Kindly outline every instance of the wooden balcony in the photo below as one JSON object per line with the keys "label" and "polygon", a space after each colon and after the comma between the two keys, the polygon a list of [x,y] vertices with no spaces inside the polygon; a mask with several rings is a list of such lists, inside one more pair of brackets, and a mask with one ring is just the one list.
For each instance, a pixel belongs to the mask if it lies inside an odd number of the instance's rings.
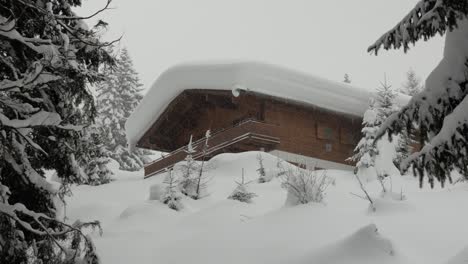
{"label": "wooden balcony", "polygon": [[[208,149],[206,155],[207,159],[217,154],[227,152],[239,152],[251,150],[258,150],[262,148],[267,151],[274,149],[280,143],[280,139],[276,135],[277,125],[266,123],[254,120],[245,120],[232,127],[218,131],[212,134],[208,141]],[[186,150],[186,145],[176,150],[161,158],[150,163],[145,166],[145,178],[153,176],[173,167],[178,162],[184,160],[187,155]],[[205,142],[206,138],[201,138],[191,144],[196,149],[193,158],[197,160],[201,158],[203,154],[201,151]]]}

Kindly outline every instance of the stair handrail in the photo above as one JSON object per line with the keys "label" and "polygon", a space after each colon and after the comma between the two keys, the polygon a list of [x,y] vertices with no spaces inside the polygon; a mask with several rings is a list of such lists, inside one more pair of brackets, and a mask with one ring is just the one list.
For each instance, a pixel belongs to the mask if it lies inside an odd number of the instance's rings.
{"label": "stair handrail", "polygon": [[[278,124],[273,124],[258,120],[254,118],[247,118],[229,127],[220,129],[215,131],[215,132],[210,135],[210,138],[214,137],[222,132],[236,128],[248,123],[260,123],[270,125],[276,125]],[[185,145],[171,152],[166,155],[159,158],[149,163],[145,164],[145,166],[148,166],[155,163],[172,156],[179,152],[183,151],[187,148]],[[195,146],[205,141],[207,137],[203,137],[199,139],[191,143]]]}

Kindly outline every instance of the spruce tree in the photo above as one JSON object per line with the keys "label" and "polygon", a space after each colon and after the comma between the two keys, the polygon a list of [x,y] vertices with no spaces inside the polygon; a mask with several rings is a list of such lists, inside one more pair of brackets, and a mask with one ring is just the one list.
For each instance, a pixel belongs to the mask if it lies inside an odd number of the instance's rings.
{"label": "spruce tree", "polygon": [[406,53],[411,45],[422,39],[427,40],[437,35],[446,34],[443,59],[427,78],[424,90],[412,98],[410,102],[397,113],[390,117],[379,132],[378,136],[383,136],[387,131],[391,134],[398,133],[405,129],[410,133],[417,128],[420,135],[420,143],[423,148],[406,159],[401,165],[402,171],[413,167],[413,173],[419,177],[421,187],[426,176],[432,188],[436,178],[443,187],[446,180],[451,181],[450,174],[453,169],[457,170],[468,179],[468,121],[466,117],[468,110],[467,88],[468,78],[468,48],[465,44],[468,40],[468,1],[452,0],[439,1],[435,0],[420,0],[403,20],[377,40],[368,50],[377,54],[380,48],[389,49],[393,48],[398,49],[403,48]]}
{"label": "spruce tree", "polygon": [[344,76],[344,80],[342,81],[345,83],[349,83],[347,84],[351,83],[351,80],[348,74],[346,73]]}
{"label": "spruce tree", "polygon": [[134,109],[142,99],[141,90],[142,92],[142,86],[139,80],[137,72],[134,70],[132,61],[126,48],[123,48],[118,57],[114,67],[105,67],[104,72],[108,78],[96,87],[97,93],[99,117],[98,121],[103,131],[103,137],[104,143],[109,152],[110,157],[118,162],[121,170],[135,171],[141,169],[145,163],[150,161],[148,156],[151,152],[137,148],[133,151],[128,151],[125,130],[125,123],[128,118]]}
{"label": "spruce tree", "polygon": [[192,155],[196,152],[192,144],[192,135],[186,149],[187,155],[182,164],[180,165],[181,179],[179,184],[181,192],[185,195],[191,197],[195,195],[197,181],[195,177],[195,174],[197,170],[197,164]]}
{"label": "spruce tree", "polygon": [[211,134],[210,130],[207,130],[205,134],[205,141],[201,151],[202,154],[200,158],[201,159],[201,163],[198,169],[198,171],[197,175],[195,179],[195,190],[194,194],[190,197],[196,200],[200,199],[207,195],[208,179],[205,174],[205,168],[206,156],[208,155],[209,145],[209,140],[211,136]]}
{"label": "spruce tree", "polygon": [[376,106],[378,113],[377,120],[380,124],[384,122],[388,117],[396,111],[395,102],[396,96],[397,94],[387,82],[386,77],[382,83],[381,81],[381,85],[378,89],[377,87],[377,93],[376,100],[377,104]]}
{"label": "spruce tree", "polygon": [[400,90],[401,93],[411,96],[413,96],[420,92],[422,89],[421,82],[414,71],[415,70],[410,69],[406,74],[407,75],[407,79],[403,86]]}
{"label": "spruce tree", "polygon": [[347,160],[356,162],[355,173],[361,175],[366,174],[366,170],[367,171],[371,170],[370,174],[375,174],[375,170],[374,166],[376,157],[378,153],[378,149],[374,143],[376,134],[378,130],[380,123],[378,119],[378,111],[375,107],[375,103],[374,100],[370,100],[369,108],[365,112],[363,118],[362,138],[358,143],[354,150],[354,155]]}
{"label": "spruce tree", "polygon": [[82,153],[85,153],[85,155],[81,161],[82,165],[84,174],[83,181],[82,183],[93,185],[98,185],[108,183],[111,181],[111,177],[114,173],[108,168],[108,164],[110,161],[108,152],[103,143],[101,135],[100,128],[94,124],[85,129],[84,128],[81,147]]}
{"label": "spruce tree", "polygon": [[178,187],[179,183],[172,169],[168,171],[168,174],[164,181],[166,185],[165,191],[162,195],[161,200],[162,203],[166,204],[169,208],[174,210],[177,211],[182,210],[183,206],[181,202],[182,196],[179,191],[177,187]]}
{"label": "spruce tree", "polygon": [[251,203],[253,198],[257,196],[256,194],[248,190],[248,185],[252,182],[245,182],[244,175],[244,170],[242,167],[242,181],[240,182],[234,181],[237,185],[233,192],[228,196],[228,199],[235,200],[246,203]]}
{"label": "spruce tree", "polygon": [[[110,44],[102,43],[96,33],[96,28],[90,29],[85,25],[84,18],[78,17],[71,9],[82,4],[81,1],[66,0],[62,1],[2,0],[0,6],[0,263],[83,263],[94,264],[99,263],[92,240],[81,232],[82,228],[92,226],[98,227],[98,222],[68,224],[57,219],[54,199],[61,198],[68,192],[70,183],[82,181],[79,162],[88,154],[80,152],[83,128],[91,124],[96,112],[93,98],[86,86],[104,78],[97,70],[103,65],[112,63],[112,59],[102,47]],[[62,183],[61,189],[57,188],[44,178],[44,169],[55,170]]]}

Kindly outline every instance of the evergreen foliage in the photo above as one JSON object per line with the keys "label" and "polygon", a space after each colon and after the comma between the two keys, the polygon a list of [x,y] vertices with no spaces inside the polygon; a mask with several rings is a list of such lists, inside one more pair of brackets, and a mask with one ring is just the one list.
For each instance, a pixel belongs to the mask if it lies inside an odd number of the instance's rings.
{"label": "evergreen foliage", "polygon": [[407,79],[403,86],[400,90],[401,93],[411,96],[413,96],[420,92],[422,89],[421,82],[414,71],[415,70],[410,69],[406,74],[407,75]]}
{"label": "evergreen foliage", "polygon": [[351,83],[351,81],[350,76],[346,73],[344,76],[344,80],[342,81],[345,83],[349,83],[347,84]]}
{"label": "evergreen foliage", "polygon": [[195,196],[196,194],[197,179],[194,177],[197,171],[197,164],[193,157],[195,150],[192,145],[192,135],[186,149],[187,156],[182,164],[180,165],[181,177],[182,178],[179,184],[181,192],[185,195],[191,197]]}
{"label": "evergreen foliage", "polygon": [[236,182],[237,186],[230,196],[229,195],[228,199],[235,200],[246,203],[251,203],[253,198],[257,196],[255,193],[248,191],[247,185],[252,182],[245,182],[244,177],[244,169],[242,169],[242,181],[240,182]]}
{"label": "evergreen foliage", "polygon": [[[98,222],[68,224],[58,220],[53,200],[63,196],[68,192],[70,183],[83,181],[80,165],[87,160],[89,153],[82,148],[83,127],[89,126],[93,120],[96,112],[93,98],[86,86],[100,81],[104,77],[97,71],[100,66],[112,64],[113,59],[103,48],[111,43],[102,43],[97,35],[97,28],[89,29],[85,24],[84,19],[73,13],[72,8],[81,5],[81,1],[63,0],[64,1],[2,0],[0,4],[0,263],[84,263],[93,264],[100,263],[90,238],[82,233],[81,229],[91,226],[100,227]],[[44,169],[55,170],[62,183],[62,187],[58,189],[44,178]]]}
{"label": "evergreen foliage", "polygon": [[173,170],[169,170],[166,178],[164,182],[166,185],[165,191],[160,199],[162,203],[167,204],[169,208],[177,211],[182,210],[183,206],[181,202],[182,196],[177,188],[179,183],[178,182],[174,173],[173,174]]}
{"label": "evergreen foliage", "polygon": [[375,137],[379,127],[380,123],[377,117],[378,115],[378,111],[375,107],[375,101],[371,100],[368,108],[364,114],[363,119],[362,138],[358,143],[354,150],[354,155],[347,160],[356,162],[356,169],[355,173],[357,173],[361,170],[368,168],[373,167],[375,162],[375,158],[378,154],[378,150],[374,143]]}
{"label": "evergreen foliage", "polygon": [[204,173],[204,168],[206,157],[208,153],[209,144],[209,140],[211,136],[211,134],[210,130],[207,130],[205,134],[205,141],[202,150],[201,163],[198,170],[198,173],[195,179],[195,193],[190,197],[196,200],[197,200],[207,195],[207,191],[206,193],[208,183],[208,179]]}
{"label": "evergreen foliage", "polygon": [[391,85],[387,84],[386,77],[379,88],[377,88],[376,105],[378,114],[377,117],[377,122],[380,124],[384,122],[388,117],[396,111],[395,103],[396,93],[392,88]]}
{"label": "evergreen foliage", "polygon": [[421,0],[416,5],[401,22],[370,46],[368,50],[378,53],[379,49],[403,48],[405,52],[409,49],[410,44],[414,44],[421,39],[427,40],[438,34],[446,34],[446,40],[443,59],[427,78],[424,90],[412,98],[408,105],[389,118],[378,133],[379,137],[385,135],[388,130],[390,136],[405,130],[410,134],[417,128],[420,133],[420,143],[423,148],[410,156],[402,162],[401,169],[406,170],[412,166],[414,175],[419,176],[421,187],[426,176],[432,188],[436,178],[443,187],[446,180],[451,181],[450,174],[455,168],[468,179],[468,144],[468,120],[466,116],[468,109],[468,104],[466,84],[468,83],[468,50],[466,45],[468,28],[468,1],[450,0]]}
{"label": "evergreen foliage", "polygon": [[260,183],[264,183],[268,181],[268,179],[266,177],[266,172],[263,163],[263,158],[261,154],[262,153],[258,153],[257,158],[256,156],[259,165],[259,169],[258,167],[257,171],[259,175],[258,182]]}
{"label": "evergreen foliage", "polygon": [[82,144],[80,146],[80,152],[87,154],[81,162],[85,175],[83,184],[84,183],[92,185],[97,185],[109,183],[111,181],[111,177],[113,173],[107,166],[110,161],[108,154],[108,152],[103,144],[101,136],[99,129],[95,124],[83,130]]}
{"label": "evergreen foliage", "polygon": [[97,94],[99,118],[98,120],[102,130],[104,143],[109,152],[110,157],[118,162],[121,170],[136,171],[143,168],[144,164],[150,161],[148,156],[150,152],[146,150],[136,148],[135,150],[131,151],[127,148],[127,141],[125,131],[125,122],[144,96],[141,95],[142,85],[139,80],[137,72],[134,70],[132,61],[126,48],[123,48],[117,59],[114,67],[105,67],[103,71],[107,77],[105,81],[96,86]]}

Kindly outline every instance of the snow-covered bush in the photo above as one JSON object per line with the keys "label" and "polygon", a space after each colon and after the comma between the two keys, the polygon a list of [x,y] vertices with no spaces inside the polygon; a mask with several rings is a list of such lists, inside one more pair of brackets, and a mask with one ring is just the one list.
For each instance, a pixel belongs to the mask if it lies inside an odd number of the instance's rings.
{"label": "snow-covered bush", "polygon": [[177,180],[175,175],[172,170],[168,170],[168,175],[166,178],[164,182],[166,185],[164,192],[160,197],[160,201],[164,204],[167,204],[169,208],[177,211],[182,210],[183,206],[181,202],[182,198],[182,195],[178,189],[178,180]]}
{"label": "snow-covered bush", "polygon": [[323,202],[325,196],[325,192],[327,188],[332,182],[330,178],[326,175],[326,171],[313,171],[304,169],[297,167],[287,169],[285,172],[284,178],[282,183],[282,187],[287,190],[287,196],[286,205],[291,206],[302,204],[306,204],[310,202],[314,202],[318,203]]}
{"label": "snow-covered bush", "polygon": [[242,176],[242,181],[240,182],[236,182],[237,186],[230,196],[229,195],[228,199],[237,200],[241,202],[250,203],[251,203],[253,198],[257,196],[255,193],[248,191],[248,184],[252,182],[249,182],[245,183],[244,178],[244,176]]}

